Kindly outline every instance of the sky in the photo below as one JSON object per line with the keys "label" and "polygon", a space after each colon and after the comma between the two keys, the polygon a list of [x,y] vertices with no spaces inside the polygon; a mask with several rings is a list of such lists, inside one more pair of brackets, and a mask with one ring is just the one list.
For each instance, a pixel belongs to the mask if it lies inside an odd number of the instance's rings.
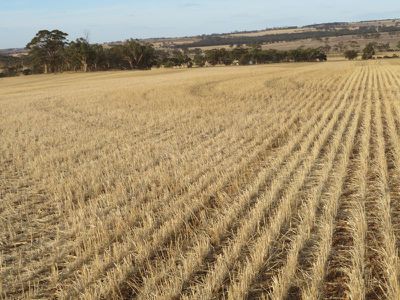
{"label": "sky", "polygon": [[332,1],[318,0],[189,0],[47,0],[0,0],[0,49],[24,47],[32,38],[37,31],[44,29],[58,29],[69,33],[69,39],[73,39],[87,35],[92,43],[123,40],[130,38],[172,37],[214,33],[221,33],[244,30],[254,30],[282,26],[304,25],[337,21],[354,21],[400,17],[400,0],[338,0]]}

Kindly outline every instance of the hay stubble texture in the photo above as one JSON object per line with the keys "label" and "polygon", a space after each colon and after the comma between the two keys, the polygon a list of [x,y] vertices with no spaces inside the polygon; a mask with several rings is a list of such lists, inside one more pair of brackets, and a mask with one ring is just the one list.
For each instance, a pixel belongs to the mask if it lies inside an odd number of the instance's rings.
{"label": "hay stubble texture", "polygon": [[398,60],[365,62],[338,62],[181,70],[50,75],[0,79],[0,299],[399,299],[400,193],[400,65]]}

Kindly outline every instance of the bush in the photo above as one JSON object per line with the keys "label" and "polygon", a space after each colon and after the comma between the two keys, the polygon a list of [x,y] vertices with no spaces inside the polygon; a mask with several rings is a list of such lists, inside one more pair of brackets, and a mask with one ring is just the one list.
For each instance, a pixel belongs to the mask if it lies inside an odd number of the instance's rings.
{"label": "bush", "polygon": [[205,57],[201,54],[196,54],[194,57],[193,62],[197,65],[195,66],[203,67],[205,64]]}
{"label": "bush", "polygon": [[366,60],[371,59],[372,59],[375,54],[375,47],[374,43],[371,43],[367,44],[363,51],[362,59]]}
{"label": "bush", "polygon": [[354,50],[348,50],[344,52],[344,54],[345,58],[349,60],[353,60],[357,58],[358,56],[358,52]]}

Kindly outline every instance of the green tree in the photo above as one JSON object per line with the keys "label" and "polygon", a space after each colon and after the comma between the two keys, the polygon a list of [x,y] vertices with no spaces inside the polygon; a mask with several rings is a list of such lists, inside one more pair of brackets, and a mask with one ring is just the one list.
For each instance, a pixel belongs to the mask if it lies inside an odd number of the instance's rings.
{"label": "green tree", "polygon": [[144,44],[132,39],[130,39],[122,46],[121,51],[122,49],[122,54],[124,58],[128,63],[131,69],[149,69],[153,65],[155,58],[155,50],[151,44]]}
{"label": "green tree", "polygon": [[189,65],[191,62],[191,60],[189,56],[185,53],[181,51],[177,50],[175,51],[173,51],[172,55],[169,59],[171,60],[173,65],[176,66]]}
{"label": "green tree", "polygon": [[22,59],[10,56],[4,56],[0,55],[0,77],[13,76],[15,76],[23,72],[23,68],[24,68]]}
{"label": "green tree", "polygon": [[157,67],[166,66],[167,63],[169,59],[169,53],[167,51],[158,49],[158,50],[155,51],[155,55],[156,59],[155,58],[156,65]]}
{"label": "green tree", "polygon": [[71,59],[72,60],[76,60],[79,64],[82,70],[82,71],[87,72],[88,70],[89,65],[92,64],[95,58],[96,53],[93,48],[86,39],[82,38],[80,38],[75,41],[71,42],[68,48],[68,52]]}
{"label": "green tree", "polygon": [[114,46],[110,48],[106,49],[104,49],[106,61],[106,69],[126,69],[125,64],[126,64],[126,60],[123,53],[123,49],[122,45],[117,45],[119,46]]}
{"label": "green tree", "polygon": [[344,54],[345,58],[349,60],[353,60],[357,58],[358,56],[358,52],[355,50],[348,50],[344,52]]}
{"label": "green tree", "polygon": [[233,58],[231,52],[226,50],[225,48],[220,48],[222,49],[214,49],[205,51],[205,57],[207,62],[212,65],[221,64],[229,65],[233,63]]}
{"label": "green tree", "polygon": [[103,69],[109,69],[108,63],[107,61],[108,55],[108,51],[104,49],[103,45],[95,44],[93,46],[92,44],[93,58],[93,62],[92,60],[93,65],[93,69],[96,71]]}
{"label": "green tree", "polygon": [[201,53],[197,53],[194,55],[193,62],[194,62],[196,66],[202,67],[204,66],[206,61],[205,56]]}
{"label": "green tree", "polygon": [[231,52],[231,56],[233,60],[240,60],[243,55],[248,53],[248,50],[244,48],[240,47],[235,47]]}
{"label": "green tree", "polygon": [[363,59],[365,60],[372,59],[375,54],[375,45],[374,43],[370,43],[366,45],[366,46],[363,50],[362,60]]}
{"label": "green tree", "polygon": [[320,48],[312,49],[314,48],[303,48],[301,47],[296,49],[288,51],[288,55],[289,59],[294,61],[297,62],[318,61],[326,61],[327,57],[324,51]]}
{"label": "green tree", "polygon": [[40,30],[36,35],[26,47],[29,51],[29,54],[32,58],[32,63],[41,65],[44,73],[55,72],[59,70],[63,63],[65,46],[68,44],[67,39],[68,34],[58,30],[54,30],[50,31],[46,30]]}
{"label": "green tree", "polygon": [[207,62],[212,65],[215,65],[219,63],[219,53],[218,49],[214,49],[210,50],[206,50],[205,53],[205,57]]}
{"label": "green tree", "polygon": [[239,62],[240,65],[248,65],[252,62],[252,58],[251,54],[247,53],[245,54],[244,54],[240,57]]}

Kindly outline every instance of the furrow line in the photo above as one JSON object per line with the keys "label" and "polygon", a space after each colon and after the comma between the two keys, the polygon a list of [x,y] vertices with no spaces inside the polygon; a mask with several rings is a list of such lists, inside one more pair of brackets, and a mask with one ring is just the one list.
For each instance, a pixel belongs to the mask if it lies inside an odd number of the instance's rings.
{"label": "furrow line", "polygon": [[[201,201],[198,201],[198,209],[203,209],[203,206],[202,201],[208,201],[212,200],[209,197],[210,189],[213,190],[217,190],[221,187],[225,186],[227,184],[224,182],[229,182],[229,178],[233,177],[229,175],[227,176],[229,177],[218,182],[214,183],[210,186],[205,191],[201,193],[202,196],[200,197]],[[258,156],[262,153],[262,149],[266,147],[265,145],[267,145],[272,141],[274,137],[273,136],[271,137],[267,137],[267,140],[263,141],[258,148],[261,148],[254,153],[250,155],[250,162],[251,161],[255,161],[253,160],[258,159]],[[186,196],[187,197],[180,199],[177,203],[175,200],[174,205],[174,206],[181,205],[185,205],[182,207],[186,206],[186,210],[190,210],[194,212],[193,207],[189,206],[188,205],[187,201],[184,200],[188,197]],[[248,161],[249,157],[244,157],[241,159],[242,163],[241,164],[234,166],[233,175],[247,164],[246,159]],[[169,223],[174,222],[172,223],[176,222],[184,224],[185,223],[184,219],[193,215],[193,213],[191,213],[182,219],[173,219],[173,221],[169,221]],[[145,227],[144,231],[148,233],[140,236],[148,236],[149,230],[154,230],[156,227],[153,226],[160,226],[156,224],[151,224],[150,223],[151,227],[147,229]],[[134,259],[134,255],[133,257],[132,254],[128,254],[133,250],[128,250],[130,251],[123,251],[127,253],[121,256],[121,258],[125,258],[127,254],[132,259]],[[291,121],[287,123],[289,124],[292,123],[296,119],[295,115],[291,117]],[[197,194],[197,190],[201,191],[203,188],[201,189],[195,189],[193,195]],[[149,206],[147,205],[142,209],[147,208],[144,210],[149,211]],[[171,211],[179,211],[179,209],[177,209],[173,210],[172,208],[168,210]],[[164,224],[163,228],[166,228],[171,227]],[[230,174],[233,172],[228,172],[230,173],[226,173],[226,174]],[[164,233],[167,237],[168,235],[169,234]],[[153,203],[149,203],[154,205],[156,205]],[[126,259],[127,262],[130,259]],[[244,165],[241,167],[239,166]],[[168,217],[168,214],[167,216],[164,217]],[[169,216],[172,217],[173,215]],[[120,258],[119,260],[116,261],[120,261]],[[157,206],[154,207],[157,208]],[[130,244],[132,244],[131,241]]]}
{"label": "furrow line", "polygon": [[[300,147],[301,142],[305,139],[307,133],[317,121],[313,121],[304,129],[303,134],[299,134],[286,146],[279,152],[279,156],[275,158],[272,165],[262,171],[258,176],[256,181],[237,199],[233,201],[228,199],[220,201],[227,204],[225,209],[221,209],[214,218],[214,221],[207,220],[208,228],[204,232],[200,238],[196,240],[195,246],[186,254],[182,254],[183,258],[179,260],[180,267],[174,270],[176,262],[176,258],[172,255],[162,268],[163,271],[161,275],[159,271],[154,270],[148,273],[157,275],[146,279],[146,285],[139,291],[139,298],[147,298],[158,289],[159,293],[157,297],[165,298],[176,297],[181,293],[184,286],[189,290],[188,284],[191,278],[205,263],[204,259],[207,259],[207,264],[211,266],[213,262],[216,262],[218,253],[222,251],[219,244],[224,243],[229,239],[231,234],[240,223],[238,222],[241,218],[248,219],[252,218],[251,214],[254,214],[254,206],[259,206],[260,193],[264,194],[269,182],[274,182],[274,174],[285,165],[289,165],[293,168],[297,167],[300,157],[304,155],[307,149],[306,146]],[[217,267],[209,272],[213,273],[216,270],[221,273],[217,277],[220,282],[226,274],[227,269]],[[169,278],[163,285],[158,286],[158,282],[163,277]],[[299,151],[302,152],[290,157],[291,153]],[[212,290],[218,287],[219,283],[214,283]],[[216,277],[211,275],[204,280],[209,280]],[[325,111],[328,107],[318,109],[318,111]],[[197,275],[196,282],[200,280]],[[212,256],[215,261],[210,261]],[[172,271],[174,275],[168,274]]]}
{"label": "furrow line", "polygon": [[244,299],[251,291],[251,287],[254,281],[261,271],[265,261],[270,254],[270,245],[279,233],[283,224],[288,220],[292,208],[296,205],[295,196],[303,184],[315,160],[328,141],[328,139],[339,119],[341,119],[340,115],[344,114],[344,110],[348,101],[349,95],[356,83],[360,81],[361,73],[357,72],[358,74],[351,81],[343,93],[343,99],[339,96],[340,106],[335,112],[333,117],[323,130],[318,131],[319,134],[318,139],[314,140],[312,149],[309,154],[308,158],[304,161],[301,169],[297,171],[287,188],[281,197],[277,207],[274,211],[270,213],[271,218],[266,225],[261,229],[262,233],[252,246],[244,264],[240,266],[237,273],[234,277],[231,284],[228,289],[228,299]]}
{"label": "furrow line", "polygon": [[390,208],[391,198],[388,183],[388,177],[387,162],[385,152],[385,145],[381,111],[381,101],[378,89],[377,69],[373,69],[373,97],[372,130],[370,147],[371,155],[371,166],[368,179],[368,189],[366,206],[368,229],[366,240],[367,244],[366,287],[366,298],[382,298],[394,299],[400,294],[397,271],[399,266],[396,243],[391,219]]}
{"label": "furrow line", "polygon": [[[299,213],[294,217],[298,219],[298,226],[294,229],[285,230],[282,237],[276,240],[289,239],[290,246],[284,264],[273,278],[266,281],[270,284],[270,291],[262,296],[268,295],[268,299],[284,299],[287,295],[291,283],[297,270],[300,253],[306,242],[311,236],[311,232],[316,220],[318,212],[318,208],[321,204],[321,195],[329,189],[329,179],[335,165],[346,163],[347,159],[340,154],[351,148],[355,137],[358,123],[359,115],[362,108],[362,102],[357,99],[360,86],[364,88],[363,81],[356,90],[352,101],[347,109],[346,115],[336,129],[333,130],[334,132],[327,150],[315,165],[316,176],[310,176],[311,180],[319,182],[308,191]],[[266,267],[270,274],[277,266]],[[297,222],[292,221],[290,228]],[[269,265],[274,265],[272,261]]]}

